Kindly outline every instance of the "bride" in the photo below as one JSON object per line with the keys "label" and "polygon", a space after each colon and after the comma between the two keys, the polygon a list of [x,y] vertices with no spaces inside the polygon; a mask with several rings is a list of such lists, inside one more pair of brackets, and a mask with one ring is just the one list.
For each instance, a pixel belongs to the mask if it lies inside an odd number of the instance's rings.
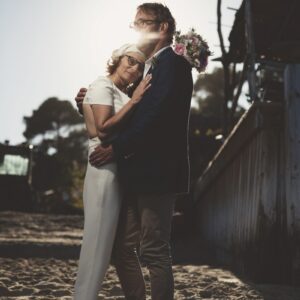
{"label": "bride", "polygon": [[[74,296],[75,300],[96,300],[101,285],[108,267],[117,226],[122,197],[117,177],[117,167],[114,161],[98,168],[94,167],[88,162],[83,191],[84,215],[84,229]],[[151,75],[147,75],[140,83],[134,91],[130,100],[126,92],[128,87],[136,82],[142,77],[145,59],[145,55],[134,44],[127,44],[113,52],[112,56],[107,68],[108,76],[100,76],[90,85],[83,102],[83,113],[89,138],[89,156],[99,144],[103,144],[114,138],[139,101],[150,86]]]}

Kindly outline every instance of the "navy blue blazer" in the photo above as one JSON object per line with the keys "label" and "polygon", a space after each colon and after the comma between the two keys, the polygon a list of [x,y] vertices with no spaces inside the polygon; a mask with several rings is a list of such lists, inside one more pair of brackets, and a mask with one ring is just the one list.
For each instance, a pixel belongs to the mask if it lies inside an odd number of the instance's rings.
{"label": "navy blue blazer", "polygon": [[173,48],[167,48],[157,58],[156,63],[152,71],[151,87],[146,92],[133,113],[127,124],[112,143],[113,150],[117,160],[118,168],[118,174],[122,184],[136,192],[143,193],[187,193],[189,189],[188,129],[190,107],[193,88],[193,84],[190,64],[182,57],[174,53]]}

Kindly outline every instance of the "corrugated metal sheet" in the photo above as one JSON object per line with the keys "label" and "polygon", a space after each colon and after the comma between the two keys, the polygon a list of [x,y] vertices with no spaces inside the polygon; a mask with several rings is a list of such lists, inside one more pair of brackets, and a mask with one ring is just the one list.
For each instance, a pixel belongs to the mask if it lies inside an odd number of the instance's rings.
{"label": "corrugated metal sheet", "polygon": [[218,259],[222,262],[227,263],[258,281],[300,284],[300,65],[288,65],[285,71],[285,100],[281,103],[255,103],[241,119],[232,132],[197,183],[195,188],[194,199],[197,209],[198,222],[197,226],[199,233],[212,247]]}
{"label": "corrugated metal sheet", "polygon": [[279,246],[286,237],[278,232],[283,232],[286,224],[280,223],[281,217],[286,208],[279,204],[283,204],[281,185],[284,163],[283,154],[283,134],[282,107],[278,104],[255,104],[238,125],[198,182],[198,187],[195,192],[195,199],[197,203],[198,217],[198,232],[215,248],[217,258],[222,262],[230,264],[238,270],[247,274],[260,281],[278,282],[288,281],[288,274],[286,263],[286,253]]}

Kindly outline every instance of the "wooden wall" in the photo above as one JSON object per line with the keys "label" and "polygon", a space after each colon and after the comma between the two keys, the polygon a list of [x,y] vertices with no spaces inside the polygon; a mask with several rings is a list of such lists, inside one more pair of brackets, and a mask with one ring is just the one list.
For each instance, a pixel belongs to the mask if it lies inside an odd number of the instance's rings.
{"label": "wooden wall", "polygon": [[299,249],[300,219],[300,87],[300,67],[289,66],[286,71],[286,99],[281,103],[261,103],[253,104],[234,129],[197,183],[194,195],[194,199],[197,209],[197,229],[201,237],[205,239],[215,253],[217,259],[222,263],[228,264],[238,271],[248,275],[254,280],[262,282],[300,283],[300,253]]}

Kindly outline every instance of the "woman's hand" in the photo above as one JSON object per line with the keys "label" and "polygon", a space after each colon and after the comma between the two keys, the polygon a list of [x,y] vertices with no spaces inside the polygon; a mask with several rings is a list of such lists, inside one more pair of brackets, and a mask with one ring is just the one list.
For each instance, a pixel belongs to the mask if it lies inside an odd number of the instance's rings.
{"label": "woman's hand", "polygon": [[131,99],[132,103],[135,104],[139,102],[142,98],[142,97],[146,91],[151,85],[150,82],[152,78],[152,75],[150,74],[148,74],[139,84],[136,89],[135,89]]}

